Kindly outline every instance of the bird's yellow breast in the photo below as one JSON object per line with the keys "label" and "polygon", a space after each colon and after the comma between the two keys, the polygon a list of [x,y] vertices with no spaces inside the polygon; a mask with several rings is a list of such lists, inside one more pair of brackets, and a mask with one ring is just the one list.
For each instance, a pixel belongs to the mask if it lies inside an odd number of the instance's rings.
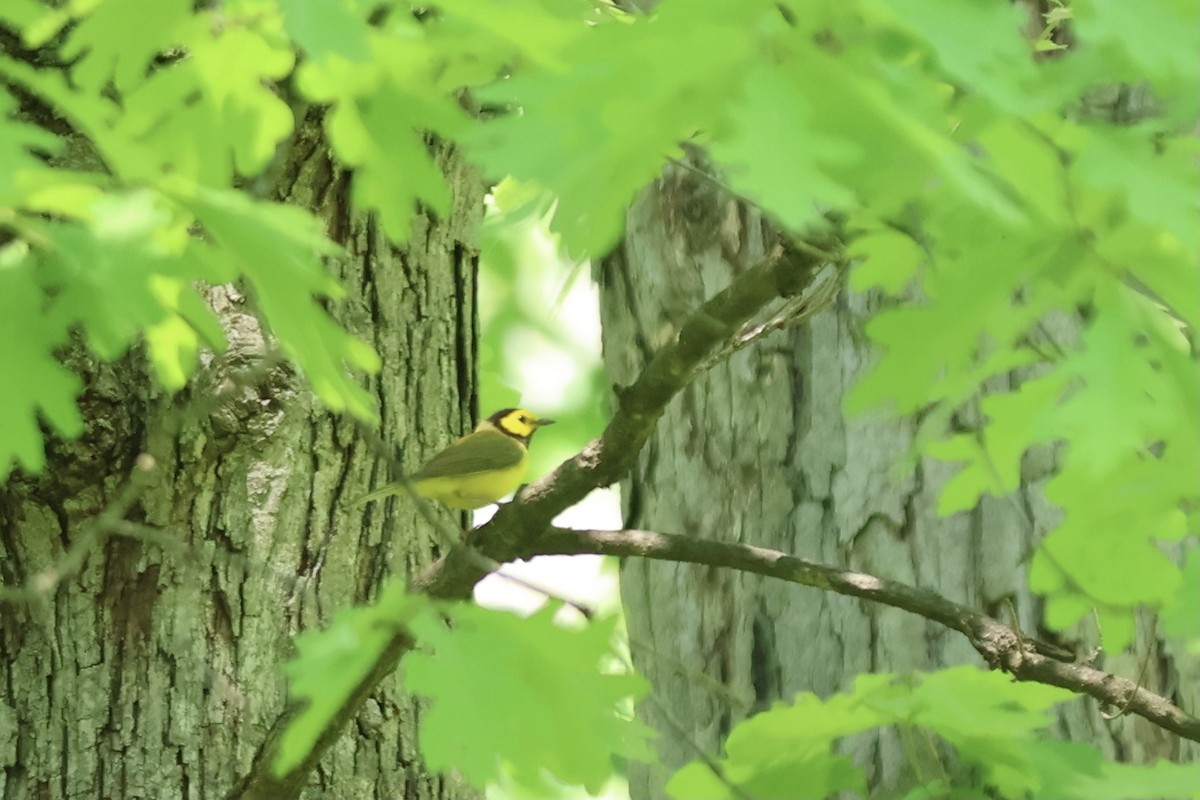
{"label": "bird's yellow breast", "polygon": [[418,494],[429,499],[438,501],[453,509],[473,510],[495,502],[513,491],[519,486],[527,468],[527,457],[523,454],[517,464],[500,469],[454,476],[442,476],[415,480],[413,485]]}

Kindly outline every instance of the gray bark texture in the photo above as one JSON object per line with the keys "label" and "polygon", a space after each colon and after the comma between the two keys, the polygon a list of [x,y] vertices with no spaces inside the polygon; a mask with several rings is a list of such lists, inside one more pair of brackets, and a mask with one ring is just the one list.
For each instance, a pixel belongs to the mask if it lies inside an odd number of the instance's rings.
{"label": "gray bark texture", "polygon": [[[0,578],[5,585],[33,587],[27,602],[0,603],[0,799],[15,800],[50,798],[219,798],[243,775],[287,699],[283,665],[293,654],[292,637],[297,631],[323,625],[344,605],[371,599],[385,576],[412,574],[433,560],[438,548],[407,505],[397,501],[385,526],[382,504],[351,509],[348,501],[388,478],[351,421],[322,408],[302,379],[277,355],[246,293],[226,285],[209,292],[231,344],[227,353],[207,359],[187,391],[171,398],[155,388],[137,352],[115,364],[95,363],[75,347],[70,358],[87,385],[81,402],[88,428],[80,441],[50,443],[48,467],[41,476],[15,478],[0,488]],[[470,425],[475,414],[476,268],[475,230],[482,212],[482,183],[448,147],[431,146],[452,185],[456,206],[443,220],[418,214],[408,247],[390,246],[372,217],[349,209],[350,175],[332,165],[315,116],[302,122],[269,194],[318,213],[347,254],[332,266],[350,294],[328,307],[340,323],[375,346],[384,360],[383,372],[369,380],[383,417],[382,435],[411,467]],[[472,790],[422,768],[415,744],[419,705],[388,681],[378,691],[312,777],[304,797],[446,799],[476,796]],[[138,465],[152,466],[145,489],[123,517],[142,526],[142,536],[94,535],[94,520],[118,498]]]}
{"label": "gray bark texture", "polygon": [[[846,293],[804,327],[778,333],[738,353],[692,384],[668,408],[631,479],[622,484],[627,527],[759,545],[927,588],[1011,622],[1010,602],[1024,631],[1052,639],[1038,627],[1039,601],[1026,590],[1025,556],[1057,517],[1042,497],[1041,488],[1055,468],[1053,452],[1026,458],[1022,489],[1011,498],[986,498],[971,511],[943,519],[935,512],[940,488],[955,469],[938,461],[909,459],[917,422],[843,414],[843,398],[874,358],[861,329],[878,299]],[[716,754],[733,724],[803,690],[825,696],[847,688],[854,675],[865,672],[924,670],[983,662],[962,637],[913,615],[826,592],[710,567],[626,559],[620,574],[634,664],[653,684],[653,693],[638,709],[640,716],[659,732],[660,766],[631,765],[632,800],[665,798],[664,784],[674,770],[695,758],[695,745]],[[627,385],[657,347],[672,337],[685,316],[771,248],[773,233],[757,212],[739,204],[693,173],[672,166],[630,209],[624,243],[600,265],[605,366],[615,386]],[[1097,743],[1111,756],[1141,762],[1181,757],[1179,739],[1137,719],[1104,720],[1094,702],[1081,700],[1067,705],[1056,729],[1059,735]],[[846,741],[844,750],[865,768],[874,797],[899,797],[905,788],[956,768],[922,743],[910,748],[893,731]],[[1107,655],[1104,669],[1135,679],[1145,662],[1142,685],[1171,697],[1181,684],[1171,655],[1146,627],[1133,652]]]}

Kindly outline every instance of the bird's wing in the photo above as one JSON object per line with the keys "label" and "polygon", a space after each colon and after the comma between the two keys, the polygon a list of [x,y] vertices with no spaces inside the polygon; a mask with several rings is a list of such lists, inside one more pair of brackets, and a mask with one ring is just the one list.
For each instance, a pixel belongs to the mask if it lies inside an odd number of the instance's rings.
{"label": "bird's wing", "polygon": [[497,430],[482,430],[470,434],[454,442],[436,455],[411,477],[415,480],[458,476],[512,467],[518,464],[526,453],[526,449],[515,439]]}

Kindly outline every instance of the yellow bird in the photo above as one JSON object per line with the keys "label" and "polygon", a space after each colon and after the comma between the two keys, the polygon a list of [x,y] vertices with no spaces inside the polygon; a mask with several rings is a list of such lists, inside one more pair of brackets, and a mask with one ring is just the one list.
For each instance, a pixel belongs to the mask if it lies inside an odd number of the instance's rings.
{"label": "yellow bird", "polygon": [[[526,409],[507,407],[479,423],[473,432],[457,439],[434,456],[407,480],[420,496],[440,502],[453,509],[467,510],[476,509],[495,502],[516,489],[524,476],[527,466],[528,445],[536,430],[555,421],[550,419],[541,419]],[[354,501],[356,505],[404,492],[401,481],[374,491]]]}

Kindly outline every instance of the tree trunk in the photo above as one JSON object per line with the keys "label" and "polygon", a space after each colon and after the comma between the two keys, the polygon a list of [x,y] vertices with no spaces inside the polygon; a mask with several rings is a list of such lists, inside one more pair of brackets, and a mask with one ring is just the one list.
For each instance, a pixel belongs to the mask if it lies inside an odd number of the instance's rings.
{"label": "tree trunk", "polygon": [[[1023,631],[1038,632],[1039,604],[1026,587],[1024,558],[1056,516],[1039,489],[1055,467],[1052,453],[1026,458],[1022,490],[1007,499],[986,498],[971,512],[940,519],[935,510],[940,489],[955,467],[925,459],[905,468],[916,423],[842,414],[844,395],[869,366],[873,356],[861,331],[876,299],[845,293],[803,328],[775,334],[715,367],[672,403],[645,451],[633,478],[622,484],[627,526],[764,546],[928,588],[1009,621],[1014,606]],[[730,727],[747,715],[806,690],[824,696],[846,688],[857,673],[930,669],[982,660],[961,636],[904,612],[829,593],[718,569],[630,559],[620,573],[634,665],[653,682],[653,695],[638,707],[643,720],[660,731],[661,765],[631,767],[632,799],[665,798],[664,783],[673,770],[696,757],[693,744],[717,754]],[[631,207],[624,244],[600,266],[605,366],[615,386],[628,384],[657,346],[671,338],[686,315],[770,249],[773,233],[757,212],[738,204],[692,173],[673,167]],[[1060,732],[1136,761],[1178,755],[1178,740],[1139,720],[1103,721],[1094,702],[1080,701],[1067,705]],[[896,733],[856,737],[844,747],[865,769],[875,795],[891,797],[940,766],[910,760]],[[1170,694],[1174,666],[1153,637],[1145,637],[1136,652],[1153,648],[1143,685]],[[1139,655],[1109,656],[1105,668],[1127,676],[1139,675]]]}
{"label": "tree trunk", "polygon": [[[76,348],[70,357],[88,386],[82,400],[88,430],[78,442],[52,442],[44,475],[10,481],[0,492],[0,576],[6,585],[30,586],[29,601],[0,605],[3,656],[0,703],[0,798],[215,798],[225,795],[248,766],[287,698],[282,665],[292,654],[292,634],[327,622],[340,606],[369,599],[386,576],[412,574],[434,558],[438,548],[402,502],[385,525],[382,505],[351,509],[346,502],[387,478],[351,420],[322,409],[304,382],[273,351],[248,298],[229,285],[210,292],[231,344],[227,354],[207,360],[187,391],[170,398],[155,388],[138,353],[112,365],[96,363]],[[410,246],[390,246],[373,218],[349,207],[350,175],[332,165],[315,116],[301,123],[273,195],[317,212],[347,254],[333,266],[350,295],[330,308],[338,321],[379,349],[385,368],[370,381],[381,408],[384,438],[413,466],[470,424],[475,414],[475,229],[482,210],[482,184],[447,147],[436,148],[458,204],[445,219],[417,216]],[[419,707],[392,685],[382,686],[312,778],[307,797],[458,798],[475,793],[421,767],[414,738]],[[96,515],[115,510],[143,526],[128,537],[90,534]],[[146,475],[146,486],[124,513],[132,472]]]}

